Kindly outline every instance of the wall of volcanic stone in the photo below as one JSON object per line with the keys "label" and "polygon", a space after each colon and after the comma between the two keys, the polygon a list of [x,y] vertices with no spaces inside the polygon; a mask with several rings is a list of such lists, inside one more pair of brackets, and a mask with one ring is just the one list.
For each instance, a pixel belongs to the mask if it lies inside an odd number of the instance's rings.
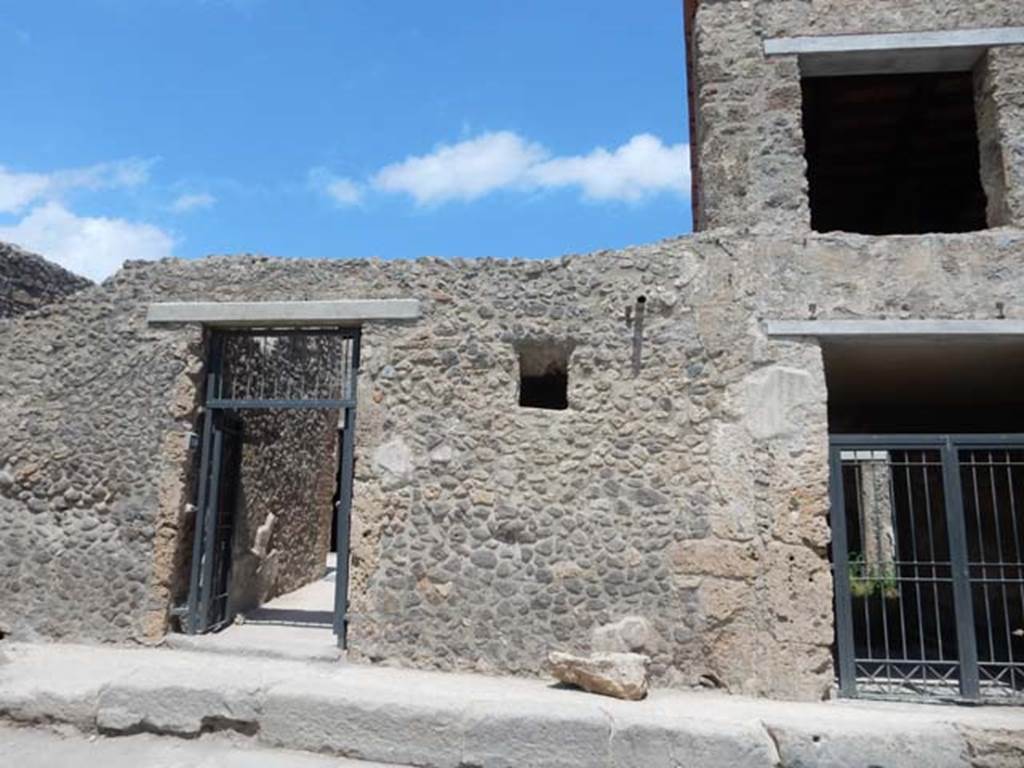
{"label": "wall of volcanic stone", "polygon": [[[1024,286],[1024,233],[1005,229],[976,235],[876,238],[852,236],[728,237],[712,233],[643,247],[546,261],[300,261],[246,257],[131,264],[111,282],[72,298],[44,316],[0,325],[0,627],[12,634],[117,640],[158,638],[164,629],[177,565],[188,538],[186,431],[195,428],[202,336],[196,327],[147,327],[144,312],[149,301],[416,297],[423,302],[423,318],[414,324],[366,327],[356,440],[351,645],[354,658],[427,667],[537,675],[549,649],[589,650],[603,627],[630,615],[644,618],[649,628],[636,645],[652,655],[659,684],[711,683],[748,694],[818,698],[833,683],[831,579],[827,561],[827,395],[817,343],[768,339],[762,320],[808,317],[812,303],[819,318],[991,318],[999,301],[1011,319],[1024,316],[1015,298]],[[572,344],[566,411],[519,408],[516,346],[525,341]],[[635,308],[638,296],[647,298],[638,369],[634,367]]]}
{"label": "wall of volcanic stone", "polygon": [[0,242],[0,319],[16,316],[51,303],[91,285],[90,281],[72,273],[36,255],[9,244]]}
{"label": "wall of volcanic stone", "polygon": [[[322,577],[325,572],[326,556],[330,548],[331,522],[338,464],[337,449],[338,412],[334,411],[270,411],[252,410],[241,413],[242,445],[229,590],[229,615],[248,610],[274,597],[294,590]],[[268,515],[274,515],[269,537],[262,547],[257,547],[257,530],[268,521]]]}
{"label": "wall of volcanic stone", "polygon": [[[1024,26],[1024,4],[1002,0],[880,0],[868,3],[845,0],[704,0],[698,9],[692,35],[695,87],[696,135],[691,137],[700,176],[695,222],[699,229],[726,227],[792,234],[810,229],[801,103],[800,74],[796,56],[764,56],[763,43],[769,37],[905,32]],[[1024,226],[1024,70],[1024,50],[1016,46],[996,49],[978,65],[976,92],[989,96],[988,114],[979,109],[979,140],[982,150],[982,181],[990,200],[989,224]]]}
{"label": "wall of volcanic stone", "polygon": [[[192,327],[173,334],[155,332],[145,326],[145,302],[160,286],[141,287],[117,278],[103,286],[88,288],[43,311],[0,322],[0,530],[0,632],[14,636],[106,640],[159,637],[165,628],[176,569],[176,547],[183,522],[188,458],[185,434],[195,426],[196,378],[201,374],[202,330]],[[161,509],[171,510],[172,518],[161,517]]]}

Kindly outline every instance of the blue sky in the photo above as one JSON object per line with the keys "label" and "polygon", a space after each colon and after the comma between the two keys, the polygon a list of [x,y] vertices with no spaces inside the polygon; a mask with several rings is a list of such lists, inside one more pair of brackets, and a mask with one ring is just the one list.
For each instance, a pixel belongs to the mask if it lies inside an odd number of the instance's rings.
{"label": "blue sky", "polygon": [[108,276],[125,258],[193,257],[214,253],[256,252],[299,257],[499,256],[541,258],[650,241],[690,230],[681,0],[433,0],[0,0],[0,90],[7,118],[0,122],[0,239],[15,241],[96,279]]}

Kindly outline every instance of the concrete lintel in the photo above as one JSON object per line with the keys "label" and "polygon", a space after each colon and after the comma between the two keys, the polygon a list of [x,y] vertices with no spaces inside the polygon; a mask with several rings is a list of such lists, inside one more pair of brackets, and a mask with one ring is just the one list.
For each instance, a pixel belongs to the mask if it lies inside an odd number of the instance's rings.
{"label": "concrete lintel", "polygon": [[770,337],[877,338],[922,337],[997,337],[1018,336],[1024,338],[1024,321],[1018,320],[888,320],[864,319],[860,320],[768,320],[764,322],[765,333]]}
{"label": "concrete lintel", "polygon": [[350,299],[346,300],[243,302],[175,302],[151,304],[148,309],[147,322],[151,324],[184,323],[199,323],[212,326],[231,327],[317,327],[356,326],[366,322],[412,321],[420,318],[420,303],[414,299]]}
{"label": "concrete lintel", "polygon": [[1024,27],[999,27],[991,28],[900,33],[831,35],[770,38],[764,41],[765,55],[782,55],[826,53],[849,53],[861,51],[883,51],[948,48],[981,48],[1024,43]]}
{"label": "concrete lintel", "polygon": [[770,38],[764,41],[765,55],[798,55],[802,76],[809,77],[844,75],[912,73],[919,72],[969,71],[988,48],[1006,45],[1024,44],[1024,27],[993,28],[923,32]]}

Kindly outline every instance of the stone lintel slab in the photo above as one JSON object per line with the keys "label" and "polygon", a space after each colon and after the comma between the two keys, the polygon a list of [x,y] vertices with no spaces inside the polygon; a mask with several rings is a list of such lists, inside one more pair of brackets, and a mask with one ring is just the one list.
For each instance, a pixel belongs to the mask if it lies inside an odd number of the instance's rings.
{"label": "stone lintel slab", "polygon": [[309,301],[230,302],[174,302],[150,304],[146,320],[149,324],[196,323],[221,327],[323,327],[356,326],[369,322],[405,322],[417,320],[421,314],[419,301],[415,299],[348,299],[344,300]]}
{"label": "stone lintel slab", "polygon": [[774,337],[862,338],[969,337],[1019,337],[1024,339],[1024,320],[898,320],[864,319],[860,320],[766,320],[763,325],[766,336]]}
{"label": "stone lintel slab", "polygon": [[875,34],[831,35],[769,38],[764,41],[765,56],[798,55],[802,76],[809,77],[844,75],[909,73],[970,70],[987,49],[997,46],[1024,44],[1024,27],[1000,27],[994,28]]}
{"label": "stone lintel slab", "polygon": [[929,31],[900,33],[831,35],[823,35],[769,38],[764,41],[765,55],[783,55],[821,53],[838,53],[862,51],[884,51],[932,48],[980,47],[984,48],[1001,45],[1024,44],[1024,27],[997,27],[991,28]]}

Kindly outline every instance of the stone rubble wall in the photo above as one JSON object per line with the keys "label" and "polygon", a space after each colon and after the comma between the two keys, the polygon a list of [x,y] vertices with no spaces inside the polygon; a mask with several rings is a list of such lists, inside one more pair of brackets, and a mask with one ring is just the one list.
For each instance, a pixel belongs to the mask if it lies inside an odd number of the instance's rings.
{"label": "stone rubble wall", "polygon": [[[299,588],[322,577],[330,547],[331,521],[338,463],[337,450],[338,413],[334,411],[256,411],[242,413],[243,437],[239,492],[236,502],[232,565],[229,588],[229,616],[251,609],[268,600]],[[257,529],[266,522],[268,514],[276,516],[264,552],[255,554]]]}
{"label": "stone rubble wall", "polygon": [[114,639],[158,638],[166,625],[172,590],[180,577],[179,532],[185,521],[190,458],[186,448],[186,433],[196,427],[196,392],[201,374],[202,332],[195,327],[170,335],[149,329],[144,322],[145,302],[160,291],[153,285],[142,295],[115,278],[115,282],[86,289],[43,311],[0,323],[0,527],[0,632],[26,637]]}
{"label": "stone rubble wall", "polygon": [[[802,121],[800,75],[796,56],[764,56],[763,41],[771,37],[945,30],[1024,25],[1024,4],[1005,0],[877,0],[868,3],[845,0],[705,0],[699,6],[693,32],[696,90],[696,136],[691,138],[700,172],[696,221],[697,229],[732,227],[764,232],[796,233],[810,230]],[[1018,46],[994,49],[979,65],[978,92],[991,94],[991,120],[979,120],[983,184],[990,199],[990,225],[1024,225],[1024,53]]]}
{"label": "stone rubble wall", "polygon": [[[154,641],[164,632],[174,579],[189,543],[186,432],[196,428],[203,335],[193,326],[147,327],[144,312],[151,301],[419,298],[424,316],[415,323],[365,327],[356,437],[350,642],[352,657],[392,664],[536,675],[550,650],[581,652],[609,644],[609,624],[635,628],[612,640],[650,655],[658,684],[712,684],[740,693],[818,699],[832,684],[832,586],[827,560],[827,398],[821,353],[816,341],[767,339],[760,321],[783,318],[994,318],[1001,301],[1009,318],[1024,318],[1024,232],[1005,229],[971,235],[877,238],[854,236],[767,237],[715,232],[635,248],[546,261],[306,261],[242,257],[130,264],[105,286],[87,290],[46,314],[0,325],[0,556],[0,632],[65,638]],[[520,409],[516,347],[524,342],[572,343],[567,411]],[[639,372],[633,375],[633,329],[625,316],[640,295],[647,299]]]}
{"label": "stone rubble wall", "polygon": [[1024,221],[1024,46],[992,49],[975,71],[975,92],[981,108],[976,109],[979,119],[981,175],[988,201],[988,221],[994,225],[1023,225]]}
{"label": "stone rubble wall", "polygon": [[11,244],[0,242],[0,320],[19,315],[39,308],[92,285],[89,280],[78,276],[34,254],[25,251]]}

